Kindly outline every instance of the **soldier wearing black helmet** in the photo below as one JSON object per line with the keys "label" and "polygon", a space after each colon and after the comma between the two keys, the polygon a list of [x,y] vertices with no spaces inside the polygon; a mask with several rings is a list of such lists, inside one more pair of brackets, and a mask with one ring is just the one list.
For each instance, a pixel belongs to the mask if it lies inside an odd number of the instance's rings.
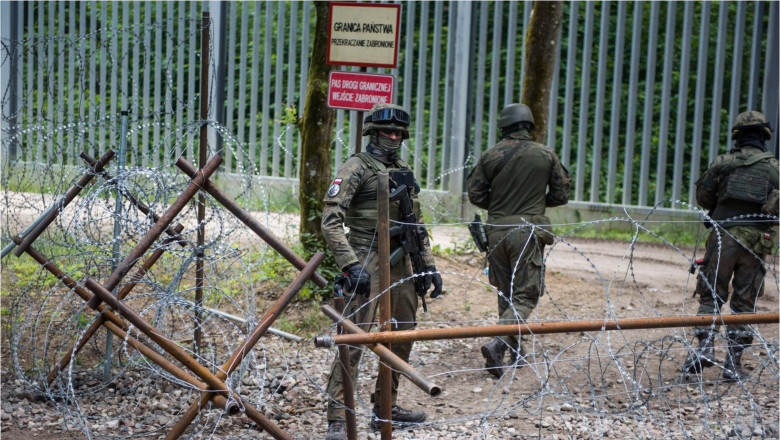
{"label": "soldier wearing black helmet", "polygon": [[[756,111],[748,111],[738,115],[732,129],[733,147],[728,153],[718,156],[696,183],[697,189],[696,195],[698,204],[708,211],[714,225],[707,240],[704,261],[700,268],[695,293],[699,298],[698,315],[710,315],[720,313],[723,305],[728,301],[732,313],[755,313],[755,301],[762,294],[766,267],[763,258],[777,247],[776,231],[778,210],[778,162],[772,153],[766,151],[766,141],[771,139],[771,129],[763,114]],[[722,372],[727,380],[742,380],[748,375],[741,364],[742,353],[752,343],[753,333],[748,325],[731,325],[726,328],[727,354]],[[714,342],[720,326],[715,325],[695,328],[699,345],[688,356],[683,366],[684,373],[699,373],[703,368],[715,365]],[[734,287],[730,296],[729,283]]]}
{"label": "soldier wearing black helmet", "polygon": [[[374,322],[379,292],[378,260],[376,236],[377,218],[377,172],[389,172],[392,186],[394,181],[412,182],[410,195],[417,220],[422,218],[418,196],[420,190],[409,167],[398,155],[403,139],[409,138],[409,114],[401,107],[390,104],[376,104],[365,117],[362,135],[371,138],[366,150],[349,158],[339,170],[324,199],[322,230],[336,261],[346,278],[347,294],[352,294],[344,314],[359,324]],[[392,288],[392,317],[395,323],[394,330],[412,330],[415,326],[419,299],[412,280],[412,269],[409,256],[404,256],[391,269],[391,283],[408,280]],[[327,410],[328,428],[326,440],[346,439],[345,413],[340,363],[336,358],[331,367],[327,388],[330,397]],[[392,410],[392,422],[404,425],[423,422],[427,415],[421,411],[404,409],[396,404],[399,373],[393,371]],[[442,279],[435,266],[427,236],[424,240],[425,290],[433,286],[430,296],[434,298],[442,292]],[[392,343],[392,351],[402,359],[408,360],[413,344],[409,343]],[[354,384],[362,350],[356,347],[350,349],[350,362]],[[390,222],[400,220],[398,207],[390,204]],[[378,379],[373,397],[375,415],[379,414]],[[391,249],[398,247],[398,238],[391,238]],[[371,424],[377,430],[379,425],[375,417]],[[370,324],[365,324],[363,329],[369,332]],[[345,235],[344,226],[349,227],[349,233]]]}
{"label": "soldier wearing black helmet", "polygon": [[[543,293],[542,260],[544,246],[552,243],[553,235],[542,226],[551,224],[549,218],[545,216],[545,209],[566,204],[570,195],[570,175],[551,148],[530,140],[535,121],[530,108],[522,104],[510,104],[502,110],[498,123],[503,138],[483,154],[467,179],[470,203],[488,211],[487,231],[488,243],[489,281],[499,290],[498,301],[499,324],[515,324],[528,318]],[[500,378],[504,372],[504,357],[508,348],[511,353],[512,363],[516,364],[524,349],[516,336],[495,337],[480,349],[486,361],[485,367],[490,374]]]}

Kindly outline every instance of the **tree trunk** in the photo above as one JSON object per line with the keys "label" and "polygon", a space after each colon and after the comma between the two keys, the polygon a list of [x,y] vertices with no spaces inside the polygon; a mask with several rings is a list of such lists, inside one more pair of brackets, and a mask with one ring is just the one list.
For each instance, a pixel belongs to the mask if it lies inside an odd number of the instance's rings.
{"label": "tree trunk", "polygon": [[314,3],[316,14],[316,24],[309,71],[305,109],[300,122],[300,128],[302,141],[299,177],[300,187],[299,195],[300,209],[300,238],[307,259],[318,250],[328,251],[320,228],[323,206],[323,200],[331,179],[331,168],[332,146],[335,111],[327,106],[328,78],[331,67],[327,62],[327,54],[329,15],[329,2],[318,1]]}
{"label": "tree trunk", "polygon": [[547,134],[550,94],[550,88],[554,74],[556,53],[559,49],[558,37],[561,29],[563,5],[561,1],[535,1],[531,18],[526,34],[525,49],[526,57],[524,61],[525,70],[523,78],[522,91],[522,102],[530,107],[534,115],[535,127],[532,134],[535,142],[544,143]]}

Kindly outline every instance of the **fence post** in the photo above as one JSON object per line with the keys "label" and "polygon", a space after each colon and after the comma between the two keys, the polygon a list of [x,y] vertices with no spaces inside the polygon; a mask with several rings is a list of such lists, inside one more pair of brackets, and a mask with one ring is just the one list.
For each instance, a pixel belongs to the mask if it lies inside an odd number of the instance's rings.
{"label": "fence post", "polygon": [[[467,138],[471,127],[467,120],[467,111],[462,111],[453,112],[451,128],[451,149],[449,168],[451,172],[449,180],[449,193],[454,207],[459,213],[462,209],[462,196],[464,189],[464,165],[466,157],[466,148]],[[455,60],[468,60],[471,54],[471,29],[472,5],[468,3],[459,3],[456,12],[456,26],[457,32],[455,46]],[[469,105],[469,80],[472,70],[472,62],[459,62],[455,64],[454,83],[452,99],[453,109],[467,109]]]}

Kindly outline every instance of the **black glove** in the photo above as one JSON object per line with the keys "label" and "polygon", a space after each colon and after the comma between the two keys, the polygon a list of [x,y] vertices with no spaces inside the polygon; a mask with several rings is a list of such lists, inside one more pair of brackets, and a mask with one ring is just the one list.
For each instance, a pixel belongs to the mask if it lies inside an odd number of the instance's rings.
{"label": "black glove", "polygon": [[347,267],[344,273],[345,280],[343,286],[344,286],[344,290],[350,294],[360,294],[367,298],[370,294],[370,276],[359,262]]}
{"label": "black glove", "polygon": [[441,276],[438,271],[434,265],[431,265],[424,268],[427,273],[425,276],[425,289],[427,291],[433,283],[434,288],[430,295],[431,298],[435,298],[439,296],[442,292],[442,280]]}

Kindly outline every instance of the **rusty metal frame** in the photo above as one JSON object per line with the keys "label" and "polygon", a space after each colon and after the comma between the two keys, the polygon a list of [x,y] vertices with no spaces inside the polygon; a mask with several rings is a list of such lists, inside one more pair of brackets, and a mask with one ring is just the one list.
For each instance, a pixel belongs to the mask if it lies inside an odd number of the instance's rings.
{"label": "rusty metal frame", "polygon": [[[328,283],[315,271],[325,257],[320,251],[308,263],[298,256],[208,180],[222,162],[221,156],[213,156],[201,170],[189,169],[191,180],[187,187],[162,215],[158,216],[130,194],[125,194],[132,203],[156,221],[102,285],[90,277],[85,281],[86,289],[70,278],[51,261],[33,248],[32,243],[55,218],[58,212],[53,210],[28,236],[13,238],[19,253],[26,253],[82,298],[88,307],[100,313],[69,352],[48,374],[46,381],[48,386],[67,366],[73,357],[89,340],[101,325],[125,341],[169,373],[201,390],[201,397],[194,402],[166,438],[175,439],[183,433],[201,409],[210,401],[230,414],[235,414],[242,410],[248,418],[276,439],[285,440],[291,438],[260,411],[241,399],[223,382],[240,364],[307,281],[311,280],[321,287]],[[184,227],[180,224],[170,226],[186,204],[205,187],[230,211],[300,270],[299,274],[251,332],[241,346],[215,375],[199,363],[174,342],[164,336],[135,311],[122,302],[165,251],[166,245],[175,243]],[[101,168],[114,154],[110,149],[98,162],[84,153],[80,156],[93,167],[92,172],[84,178],[62,199],[65,207],[97,173],[109,181],[114,178]],[[171,362],[158,352],[128,333],[129,327],[119,316],[124,318],[192,372],[195,376]],[[111,292],[127,275],[141,257],[148,251],[163,232],[171,235],[145,261],[115,297]],[[188,162],[181,158],[177,164],[180,168],[187,169]]]}
{"label": "rusty metal frame", "polygon": [[756,314],[706,315],[623,319],[609,320],[567,321],[470,327],[443,329],[430,329],[358,334],[337,335],[333,337],[318,337],[313,341],[317,347],[328,347],[334,344],[365,345],[416,341],[487,337],[511,335],[530,335],[592,331],[636,330],[641,329],[688,327],[714,325],[765,324],[777,324],[780,320],[780,314],[776,313]]}
{"label": "rusty metal frame", "polygon": [[[114,155],[114,151],[109,149],[92,167],[92,169],[81,178],[66,194],[58,203],[60,204],[62,209],[69,205],[72,201],[86,186],[93,179],[95,174],[100,172],[108,161],[112,159]],[[18,257],[22,255],[25,251],[38,237],[57,217],[60,211],[56,209],[52,209],[38,224],[35,228],[22,238],[21,242],[17,242],[17,247],[14,251],[14,255]]]}

